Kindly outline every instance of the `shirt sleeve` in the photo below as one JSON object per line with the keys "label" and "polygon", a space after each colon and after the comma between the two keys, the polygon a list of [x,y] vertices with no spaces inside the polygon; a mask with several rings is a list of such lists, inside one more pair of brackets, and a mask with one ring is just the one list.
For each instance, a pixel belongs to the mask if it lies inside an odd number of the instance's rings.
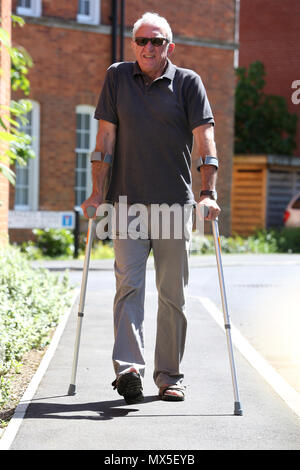
{"label": "shirt sleeve", "polygon": [[213,115],[207,95],[206,91],[200,76],[194,73],[190,79],[187,87],[186,98],[187,114],[189,125],[192,130],[200,125],[209,123],[214,124],[214,119]]}
{"label": "shirt sleeve", "polygon": [[117,125],[118,123],[118,116],[116,103],[117,101],[117,81],[116,77],[117,71],[116,67],[110,66],[107,71],[105,79],[99,98],[97,106],[95,111],[94,118],[98,120],[105,120]]}

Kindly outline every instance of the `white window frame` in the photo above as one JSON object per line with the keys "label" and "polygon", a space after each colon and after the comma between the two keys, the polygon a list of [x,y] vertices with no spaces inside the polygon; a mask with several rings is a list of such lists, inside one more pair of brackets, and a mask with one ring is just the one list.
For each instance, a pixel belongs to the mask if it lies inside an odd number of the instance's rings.
{"label": "white window frame", "polygon": [[[40,106],[38,102],[30,100],[32,105],[31,113],[32,113],[31,131],[32,143],[32,148],[36,154],[35,158],[30,158],[27,162],[28,169],[29,173],[28,178],[28,187],[29,191],[28,196],[28,204],[15,204],[14,209],[17,210],[24,210],[37,211],[39,206],[39,170],[40,148]],[[14,190],[17,191],[17,185]]]}
{"label": "white window frame", "polygon": [[89,15],[85,15],[78,13],[77,16],[77,22],[86,24],[97,25],[100,23],[100,1],[102,0],[89,0],[90,4],[90,13]]}
{"label": "white window frame", "polygon": [[31,7],[30,5],[29,9],[28,7],[17,6],[16,10],[17,14],[27,16],[36,17],[40,17],[42,13],[42,4],[41,0],[30,0]]}
{"label": "white window frame", "polygon": [[[88,105],[77,105],[76,108],[76,114],[84,114],[89,115],[90,123],[89,149],[81,148],[75,148],[75,174],[77,171],[77,153],[86,153],[86,179],[85,198],[88,198],[90,196],[92,189],[92,178],[91,169],[90,156],[91,152],[95,150],[96,139],[98,128],[98,121],[94,117],[95,107]],[[77,196],[76,175],[75,178],[75,202],[77,205]],[[77,126],[76,128],[76,134],[77,132]],[[76,121],[77,124],[77,118]]]}

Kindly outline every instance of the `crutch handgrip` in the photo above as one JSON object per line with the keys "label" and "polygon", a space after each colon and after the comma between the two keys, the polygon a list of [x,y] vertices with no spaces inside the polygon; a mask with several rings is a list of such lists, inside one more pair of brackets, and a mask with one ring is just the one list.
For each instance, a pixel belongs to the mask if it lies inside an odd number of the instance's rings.
{"label": "crutch handgrip", "polygon": [[89,208],[88,206],[86,210],[88,217],[89,218],[93,218],[95,214],[97,209],[93,206],[89,206]]}
{"label": "crutch handgrip", "polygon": [[205,219],[208,215],[209,213],[209,208],[206,206],[204,206],[204,213],[203,214]]}
{"label": "crutch handgrip", "polygon": [[[202,208],[203,206],[203,218],[204,218],[208,217],[209,213],[209,207],[204,205],[204,206],[201,205]],[[213,219],[217,221],[219,219],[215,218],[217,219]]]}

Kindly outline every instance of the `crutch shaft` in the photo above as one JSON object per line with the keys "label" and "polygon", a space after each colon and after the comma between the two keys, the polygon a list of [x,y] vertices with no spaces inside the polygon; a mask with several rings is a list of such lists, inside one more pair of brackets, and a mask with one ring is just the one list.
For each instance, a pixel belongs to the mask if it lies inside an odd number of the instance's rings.
{"label": "crutch shaft", "polygon": [[222,304],[224,319],[224,324],[226,335],[229,356],[233,389],[234,393],[234,415],[241,415],[242,411],[239,396],[234,358],[233,351],[231,335],[231,329],[225,288],[225,284],[222,263],[221,255],[220,240],[217,220],[213,220],[212,223],[214,241],[217,264],[219,281]]}
{"label": "crutch shaft", "polygon": [[84,314],[84,306],[85,302],[87,281],[91,250],[92,245],[93,233],[93,225],[94,221],[91,217],[96,213],[89,208],[89,217],[88,229],[86,247],[81,286],[79,304],[78,310],[77,325],[75,341],[73,362],[72,366],[71,381],[68,392],[69,395],[74,395],[76,388],[76,379],[78,362],[80,342],[81,337],[82,321]]}
{"label": "crutch shaft", "polygon": [[[218,219],[216,219],[211,221],[212,225],[213,234],[215,250],[217,265],[220,289],[223,313],[224,318],[224,322],[230,365],[232,382],[234,394],[234,415],[243,415],[239,397],[236,372],[233,351],[231,333],[231,328],[226,295],[225,284],[222,264],[221,251],[219,231],[218,224]],[[206,205],[204,208],[204,217],[207,217],[209,210]]]}

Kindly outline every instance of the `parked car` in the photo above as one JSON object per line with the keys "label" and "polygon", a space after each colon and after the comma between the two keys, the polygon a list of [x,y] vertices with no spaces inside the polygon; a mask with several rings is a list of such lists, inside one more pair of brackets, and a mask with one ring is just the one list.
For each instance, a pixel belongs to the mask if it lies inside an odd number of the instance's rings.
{"label": "parked car", "polygon": [[300,192],[294,196],[288,204],[284,213],[283,220],[285,226],[288,227],[300,227]]}

